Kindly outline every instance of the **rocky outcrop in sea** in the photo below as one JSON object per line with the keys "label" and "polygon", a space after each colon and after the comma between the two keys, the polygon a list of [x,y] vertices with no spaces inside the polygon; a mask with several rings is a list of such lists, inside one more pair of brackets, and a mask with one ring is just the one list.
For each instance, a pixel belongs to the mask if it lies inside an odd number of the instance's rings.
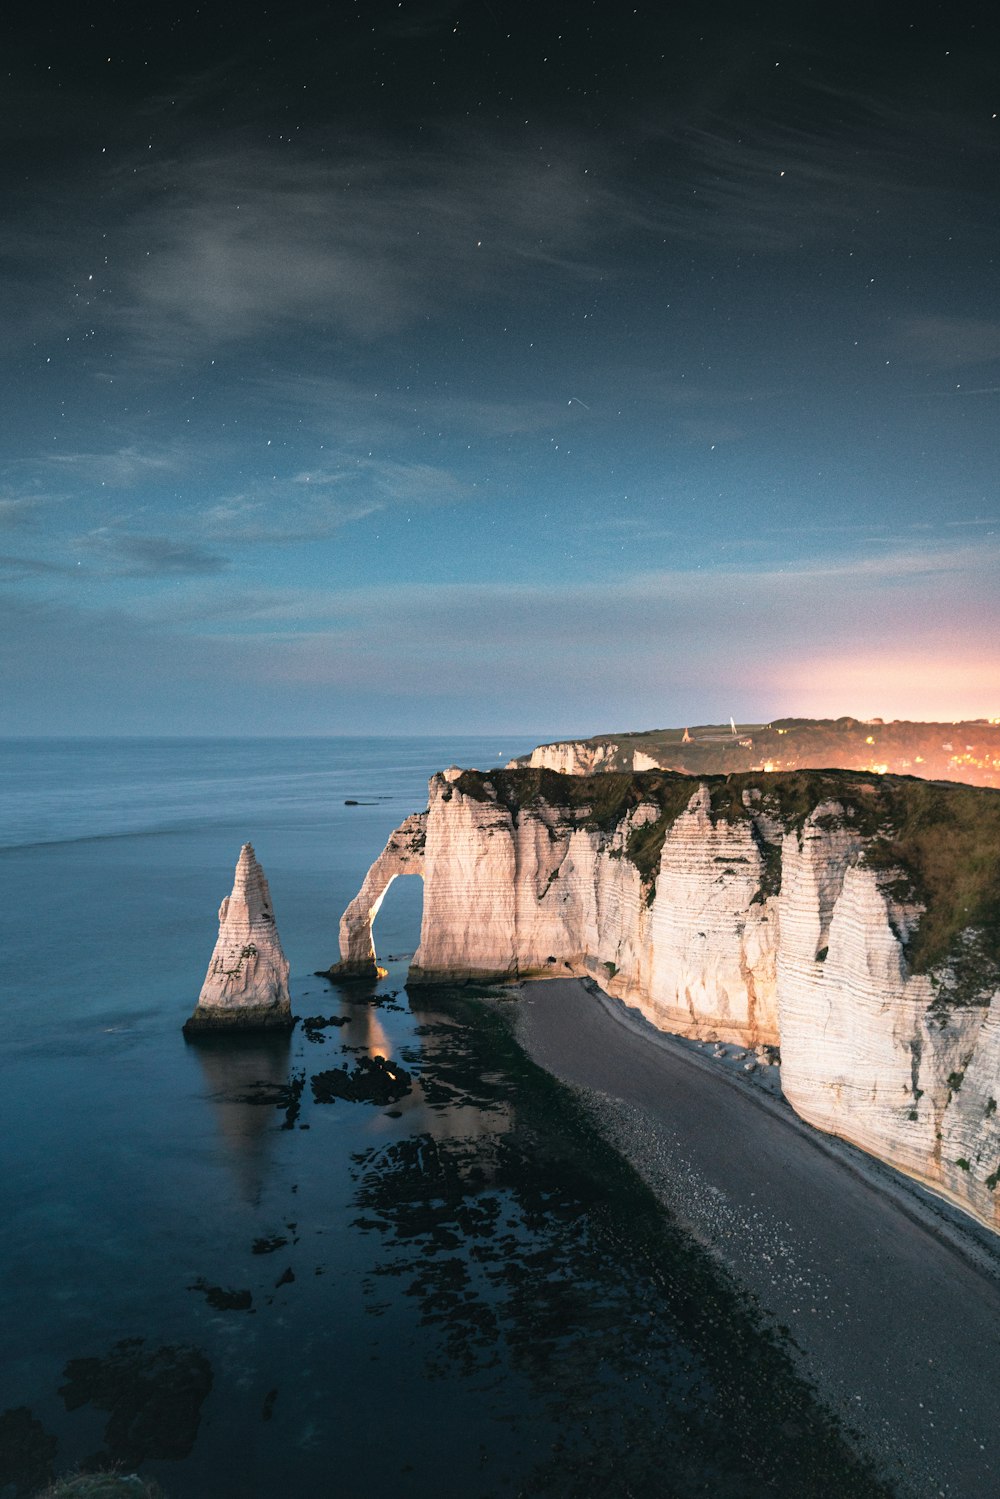
{"label": "rocky outcrop in sea", "polygon": [[289,965],[281,947],[267,881],[250,842],[243,846],[236,867],[233,890],[219,908],[219,934],[196,1008],[184,1027],[185,1035],[209,1031],[289,1029],[293,1026],[288,985]]}

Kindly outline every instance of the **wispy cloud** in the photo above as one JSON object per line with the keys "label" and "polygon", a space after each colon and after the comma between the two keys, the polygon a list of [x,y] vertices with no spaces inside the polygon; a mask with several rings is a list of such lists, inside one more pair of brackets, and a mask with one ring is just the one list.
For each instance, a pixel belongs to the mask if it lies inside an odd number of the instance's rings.
{"label": "wispy cloud", "polygon": [[406,704],[407,723],[431,731],[444,724],[484,727],[525,722],[622,726],[683,721],[696,710],[701,717],[804,711],[956,716],[994,711],[995,683],[1000,677],[1000,634],[995,630],[1000,590],[1000,542],[991,539],[981,547],[916,545],[889,549],[865,565],[847,566],[818,555],[794,567],[662,570],[609,582],[375,585],[286,590],[246,587],[237,579],[189,576],[166,598],[158,591],[143,592],[126,611],[94,610],[71,603],[6,607],[2,655],[8,655],[7,675],[31,703],[41,663],[48,678],[44,704],[57,692],[63,714],[76,704],[89,723],[111,691],[132,725],[149,721],[147,680],[157,674],[157,723],[224,727],[236,697],[252,689],[260,728],[282,728],[292,710],[298,723],[357,732],[387,722],[381,703]]}
{"label": "wispy cloud", "polygon": [[463,500],[471,493],[468,486],[449,471],[430,465],[371,458],[345,458],[338,463],[331,459],[315,469],[302,471],[290,478],[259,483],[207,506],[193,524],[206,537],[231,544],[290,543],[332,536],[349,524],[388,508],[423,507]]}
{"label": "wispy cloud", "polygon": [[43,461],[45,466],[68,482],[102,485],[116,489],[128,489],[160,480],[179,473],[190,466],[190,455],[181,444],[158,444],[145,447],[126,445],[105,452],[83,451],[48,454]]}
{"label": "wispy cloud", "polygon": [[56,563],[43,559],[7,554],[0,554],[0,575],[8,581],[16,581],[34,578],[52,578],[71,575],[74,570],[66,565]]}
{"label": "wispy cloud", "polygon": [[45,499],[35,496],[19,496],[15,497],[0,497],[0,531],[17,531],[31,527],[38,521],[40,508],[46,503]]}
{"label": "wispy cloud", "polygon": [[[947,369],[984,364],[1000,360],[1000,321],[992,319],[948,316],[936,314],[918,314],[900,319],[895,340],[899,350],[935,368]],[[998,387],[984,389],[966,390],[966,394],[992,394]]]}
{"label": "wispy cloud", "polygon": [[164,355],[258,338],[293,324],[371,341],[487,287],[498,297],[524,290],[520,272],[527,266],[587,276],[590,250],[606,232],[610,193],[589,179],[572,142],[554,142],[545,152],[454,134],[406,155],[376,141],[339,142],[310,157],[290,145],[284,152],[235,146],[208,154],[191,151],[184,158],[142,173],[136,189],[142,194],[128,227],[133,247],[129,304],[120,310],[136,342]]}
{"label": "wispy cloud", "polygon": [[222,572],[228,565],[227,559],[196,544],[164,537],[116,533],[104,530],[80,539],[78,546],[92,557],[105,562],[104,570],[122,577],[152,578],[197,576]]}
{"label": "wispy cloud", "polygon": [[[940,598],[953,592],[963,611],[975,600],[1000,596],[1000,538],[986,537],[976,544],[934,537],[905,546],[888,539],[867,542],[863,553],[815,554],[786,565],[740,559],[699,566],[634,573],[614,580],[552,583],[502,582],[394,585],[391,589],[341,586],[322,590],[254,588],[244,591],[231,584],[163,604],[151,598],[142,604],[144,617],[166,621],[182,610],[186,619],[268,620],[290,638],[323,622],[340,626],[377,617],[374,633],[395,632],[403,618],[413,623],[402,636],[458,636],[457,650],[504,642],[503,617],[511,634],[537,627],[547,637],[569,640],[574,650],[593,647],[617,654],[626,635],[632,648],[669,623],[687,639],[709,638],[722,621],[727,629],[739,620],[750,601],[766,620],[767,637],[777,640],[798,610],[804,617],[795,629],[809,633],[830,629],[833,612],[849,609],[851,630],[880,612],[920,607],[921,596]],[[947,620],[919,620],[919,630],[947,628]]]}

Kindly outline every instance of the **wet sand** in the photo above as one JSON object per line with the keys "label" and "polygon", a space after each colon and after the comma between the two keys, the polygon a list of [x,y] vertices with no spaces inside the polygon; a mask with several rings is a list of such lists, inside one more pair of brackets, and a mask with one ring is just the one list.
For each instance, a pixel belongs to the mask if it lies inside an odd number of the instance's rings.
{"label": "wet sand", "polygon": [[788,1328],[803,1369],[832,1407],[861,1435],[864,1447],[907,1496],[985,1499],[1000,1492],[1000,1460],[995,1447],[996,1400],[1000,1389],[1000,1243],[958,1213],[860,1152],[801,1123],[786,1104],[648,1025],[637,1013],[571,979],[525,984],[518,1006],[518,1038],[535,1062],[582,1091],[608,1134],[672,1212],[725,1264],[777,1326]]}

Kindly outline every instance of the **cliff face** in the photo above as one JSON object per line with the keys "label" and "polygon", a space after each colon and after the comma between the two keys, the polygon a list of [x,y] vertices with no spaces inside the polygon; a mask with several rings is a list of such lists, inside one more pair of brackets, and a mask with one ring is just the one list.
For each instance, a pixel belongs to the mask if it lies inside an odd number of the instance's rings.
{"label": "cliff face", "polygon": [[621,768],[621,755],[618,744],[609,741],[561,741],[538,746],[531,751],[530,755],[509,762],[508,768],[528,767],[548,769],[561,774],[588,775],[600,771]]}
{"label": "cliff face", "polygon": [[509,761],[507,768],[538,768],[550,770],[560,774],[587,775],[605,771],[633,770],[638,771],[663,768],[662,757],[609,740],[555,742],[535,747],[528,756]]}
{"label": "cliff face", "polygon": [[267,880],[250,844],[244,844],[236,867],[233,890],[220,906],[218,937],[196,1008],[184,1028],[186,1033],[225,1029],[291,1029],[292,1023],[288,985],[289,964],[283,953],[274,918]]}
{"label": "cliff face", "polygon": [[429,808],[395,833],[341,922],[343,963],[374,963],[370,923],[392,877],[419,872],[426,881],[421,940],[409,977],[411,983],[587,974],[665,1030],[692,1037],[780,1045],[784,1093],[800,1116],[917,1176],[1000,1229],[1000,971],[996,915],[1000,910],[1000,798],[994,793],[830,772],[692,780],[663,773],[596,776],[590,781],[527,770],[482,774],[452,770],[431,780]]}
{"label": "cliff face", "polygon": [[[1000,1142],[996,1111],[1000,1088],[1000,985],[971,1003],[941,1006],[932,976],[909,974],[892,909],[873,872],[849,863],[832,882],[828,922],[820,934],[817,870],[827,873],[806,829],[803,850],[789,849],[788,889],[781,902],[778,971],[778,1019],[781,1042],[783,1092],[798,1114],[816,1127],[849,1140],[945,1194],[1000,1231],[1000,1194],[997,1190]],[[826,946],[824,962],[814,956]]]}

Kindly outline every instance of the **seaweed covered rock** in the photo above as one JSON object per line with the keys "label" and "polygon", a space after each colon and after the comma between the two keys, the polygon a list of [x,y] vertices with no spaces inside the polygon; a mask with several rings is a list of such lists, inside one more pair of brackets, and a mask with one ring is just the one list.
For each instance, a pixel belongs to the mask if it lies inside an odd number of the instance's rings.
{"label": "seaweed covered rock", "polygon": [[412,1091],[411,1075],[397,1064],[380,1056],[360,1058],[352,1074],[345,1069],[332,1069],[315,1074],[310,1081],[315,1101],[319,1103],[331,1102],[337,1099],[383,1105],[398,1101]]}

